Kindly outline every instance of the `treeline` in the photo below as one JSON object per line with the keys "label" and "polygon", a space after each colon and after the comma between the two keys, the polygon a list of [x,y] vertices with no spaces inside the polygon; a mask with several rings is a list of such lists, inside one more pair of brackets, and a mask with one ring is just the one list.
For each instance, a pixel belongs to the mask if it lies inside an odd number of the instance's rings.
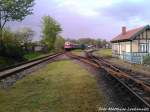
{"label": "treeline", "polygon": [[73,43],[79,44],[83,45],[81,44],[88,45],[93,45],[98,48],[111,48],[111,46],[110,42],[104,39],[99,39],[101,38],[96,39],[92,38],[80,38],[78,39],[66,39],[66,41],[69,41]]}
{"label": "treeline", "polygon": [[26,37],[26,33],[27,34],[29,38],[29,35],[33,33],[31,32],[25,33],[25,36],[21,31],[20,35],[19,32],[13,32],[9,29],[4,27],[7,25],[5,24],[11,21],[22,21],[27,15],[31,15],[32,13],[32,8],[34,4],[34,0],[1,0],[0,3],[0,56],[3,57],[8,57],[19,60],[22,60],[23,54],[24,52],[22,48],[22,44],[26,45],[26,42],[25,42],[27,38],[23,38]]}
{"label": "treeline", "polygon": [[[43,25],[43,31],[41,40],[35,41],[33,39],[35,35],[35,33],[32,29],[28,27],[24,27],[19,29],[15,31],[11,31],[11,29],[9,28],[4,28],[2,34],[1,42],[0,47],[0,56],[16,59],[14,60],[24,60],[24,55],[28,54],[29,53],[34,52],[47,53],[53,51],[59,51],[63,50],[63,46],[65,41],[65,39],[57,34],[55,31],[51,33],[51,31],[54,31],[51,28],[55,28],[50,24],[50,28],[48,28],[46,27],[49,25],[45,25],[45,22]],[[40,47],[40,50],[36,51],[35,49],[37,46]],[[43,20],[44,22],[44,19]]]}
{"label": "treeline", "polygon": [[[26,49],[29,44],[31,43],[33,34],[34,33],[31,29],[27,28],[24,28],[15,32],[12,32],[10,29],[6,28],[8,29],[4,29],[2,35],[3,35],[1,41],[0,52],[0,56],[8,57],[16,59],[23,59],[23,57],[24,53],[28,50]],[[25,46],[25,49],[22,47]]]}
{"label": "treeline", "polygon": [[5,57],[12,58],[16,60],[23,60],[25,54],[26,54],[35,50],[33,49],[37,46],[38,50],[40,47],[43,51],[48,52],[54,50],[55,48],[58,49],[62,48],[62,43],[64,43],[64,39],[58,35],[62,30],[60,26],[54,19],[49,16],[44,16],[42,19],[42,38],[41,40],[37,42],[33,42],[33,38],[35,34],[34,30],[33,30],[30,28],[25,27],[12,32],[10,28],[6,28],[6,23],[16,21],[20,21],[24,20],[25,17],[32,14],[33,9],[31,8],[35,5],[34,0],[1,0],[0,3],[0,57]]}
{"label": "treeline", "polygon": [[59,34],[62,30],[60,26],[54,19],[49,16],[44,16],[42,19],[41,17],[42,25],[42,38],[38,42],[33,41],[33,36],[34,38],[35,34],[34,30],[28,27],[24,27],[16,30],[15,32],[13,29],[13,31],[9,28],[6,27],[6,23],[15,21],[19,21],[21,22],[27,16],[33,14],[33,7],[35,3],[34,0],[0,0],[0,68],[6,66],[4,65],[8,66],[17,62],[17,63],[21,61],[27,60],[39,55],[41,55],[41,52],[47,53],[56,50],[54,49],[60,50],[63,48],[63,44],[65,40],[60,36],[59,35]]}

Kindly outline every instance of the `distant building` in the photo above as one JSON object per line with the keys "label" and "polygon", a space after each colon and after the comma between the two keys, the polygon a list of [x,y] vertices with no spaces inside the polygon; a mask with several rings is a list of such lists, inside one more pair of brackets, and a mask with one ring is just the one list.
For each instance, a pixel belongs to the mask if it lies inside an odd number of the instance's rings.
{"label": "distant building", "polygon": [[105,43],[107,44],[103,45],[103,48],[107,48],[110,49],[111,47],[111,43]]}
{"label": "distant building", "polygon": [[44,46],[40,45],[34,45],[34,51],[37,52],[41,52],[42,51]]}
{"label": "distant building", "polygon": [[143,61],[143,57],[150,54],[150,26],[148,25],[146,26],[145,26],[133,29],[126,31],[126,27],[122,27],[122,32],[117,36],[111,40],[112,46],[112,54],[114,57],[118,57],[124,60],[125,61],[129,61],[127,62],[142,64]]}
{"label": "distant building", "polygon": [[32,43],[32,51],[37,52],[46,52],[47,51],[47,47],[43,44],[37,41],[37,42]]}

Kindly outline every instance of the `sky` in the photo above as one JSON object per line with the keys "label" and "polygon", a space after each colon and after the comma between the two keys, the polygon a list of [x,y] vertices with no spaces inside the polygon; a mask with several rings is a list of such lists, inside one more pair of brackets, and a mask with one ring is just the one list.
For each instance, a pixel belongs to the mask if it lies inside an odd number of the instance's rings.
{"label": "sky", "polygon": [[150,1],[148,0],[35,0],[35,4],[33,8],[33,15],[28,16],[21,22],[12,22],[8,23],[8,27],[9,26],[14,30],[19,29],[23,27],[30,27],[34,30],[36,35],[35,34],[34,40],[38,40],[40,39],[42,34],[41,31],[42,21],[41,17],[48,15],[54,18],[61,26],[63,30],[63,31],[59,34],[65,38],[70,38],[74,39],[83,38],[98,38],[110,40],[121,32],[121,27],[126,25],[127,29],[129,29],[149,24],[150,22],[150,14],[149,7]]}

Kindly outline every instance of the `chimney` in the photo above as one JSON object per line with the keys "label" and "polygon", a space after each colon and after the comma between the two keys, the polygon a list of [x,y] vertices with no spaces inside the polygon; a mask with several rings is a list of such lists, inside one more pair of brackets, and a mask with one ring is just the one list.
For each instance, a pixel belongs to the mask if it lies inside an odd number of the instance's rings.
{"label": "chimney", "polygon": [[126,27],[124,26],[122,26],[122,33],[123,35],[126,34]]}

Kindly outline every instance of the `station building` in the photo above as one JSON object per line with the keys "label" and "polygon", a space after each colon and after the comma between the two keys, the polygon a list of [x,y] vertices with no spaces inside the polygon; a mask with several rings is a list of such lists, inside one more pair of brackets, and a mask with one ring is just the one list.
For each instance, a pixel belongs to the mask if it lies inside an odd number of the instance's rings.
{"label": "station building", "polygon": [[144,56],[149,55],[150,55],[150,27],[149,25],[145,25],[147,26],[144,26],[136,28],[130,30],[126,30],[126,28],[124,25],[122,28],[122,32],[117,36],[111,40],[112,46],[112,53],[113,57],[118,57],[124,60],[125,61],[132,63],[142,64],[143,62],[143,60]]}

